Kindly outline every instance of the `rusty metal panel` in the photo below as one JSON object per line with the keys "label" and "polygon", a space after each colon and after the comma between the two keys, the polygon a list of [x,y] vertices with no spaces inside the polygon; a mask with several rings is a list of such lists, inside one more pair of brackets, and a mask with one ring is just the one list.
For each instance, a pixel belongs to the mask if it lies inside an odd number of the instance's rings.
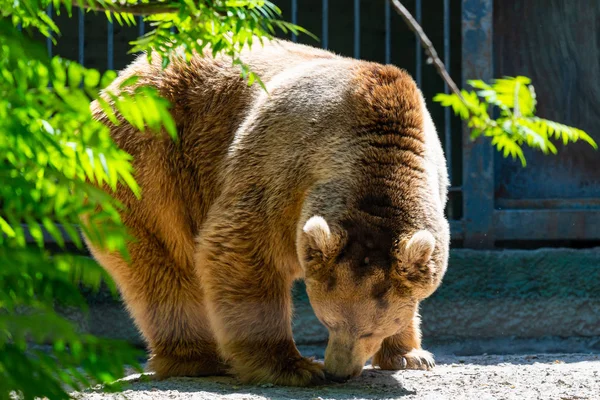
{"label": "rusty metal panel", "polygon": [[[466,126],[463,129],[463,167],[464,245],[473,248],[486,248],[493,247],[494,239],[492,235],[493,225],[494,197],[494,154],[490,143],[484,139],[480,139],[475,142],[470,141],[470,133]],[[490,80],[493,76],[492,44],[493,0],[462,0],[462,79],[464,85],[468,79],[477,79]]]}
{"label": "rusty metal panel", "polygon": [[[496,4],[494,12],[494,46],[496,75],[523,75],[531,77],[537,93],[539,116],[584,129],[600,143],[600,75],[600,49],[596,40],[600,25],[600,3],[596,0],[512,0]],[[495,195],[497,208],[526,210],[541,209],[550,210],[545,213],[535,212],[535,217],[528,216],[525,211],[518,213],[524,220],[502,219],[503,224],[496,228],[500,236],[512,235],[512,239],[532,239],[530,229],[516,229],[506,225],[510,220],[521,227],[525,220],[538,224],[534,228],[539,230],[535,236],[541,240],[557,240],[566,239],[597,240],[600,235],[600,224],[597,219],[600,208],[600,154],[586,144],[570,145],[566,148],[558,144],[558,155],[544,155],[539,152],[524,149],[529,164],[524,168],[517,162],[495,155]],[[574,214],[563,210],[586,210]],[[572,216],[577,220],[569,221],[565,216]]]}
{"label": "rusty metal panel", "polygon": [[563,240],[600,240],[600,210],[536,210],[527,209],[523,210],[498,210],[494,212],[495,228],[495,239],[500,240],[538,240],[542,241]]}
{"label": "rusty metal panel", "polygon": [[[596,40],[600,27],[600,3],[596,0],[513,0],[495,8],[495,60],[497,75],[525,75],[531,77],[537,93],[538,103],[537,111],[538,115],[587,130],[596,141],[600,141],[600,82],[600,49]],[[541,199],[586,199],[600,198],[600,154],[589,146],[584,144],[571,145],[565,148],[559,144],[559,155],[547,156],[537,152],[527,150],[528,166],[524,170],[520,164],[497,158],[496,185],[496,197],[506,199],[536,198]],[[518,23],[526,19],[527,24]]]}

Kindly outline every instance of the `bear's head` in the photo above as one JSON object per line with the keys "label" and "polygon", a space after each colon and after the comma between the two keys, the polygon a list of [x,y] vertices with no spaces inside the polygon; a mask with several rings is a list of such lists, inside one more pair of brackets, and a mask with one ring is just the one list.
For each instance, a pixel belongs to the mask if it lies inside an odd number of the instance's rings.
{"label": "bear's head", "polygon": [[416,315],[418,302],[432,294],[439,285],[445,269],[444,244],[437,244],[434,236],[429,230],[419,230],[398,234],[379,229],[356,229],[332,228],[321,216],[313,216],[304,225],[298,245],[304,268],[307,291],[312,306],[318,318],[329,331],[329,341],[325,356],[325,370],[333,378],[346,379],[360,374],[366,361],[378,351],[384,339],[402,331]]}

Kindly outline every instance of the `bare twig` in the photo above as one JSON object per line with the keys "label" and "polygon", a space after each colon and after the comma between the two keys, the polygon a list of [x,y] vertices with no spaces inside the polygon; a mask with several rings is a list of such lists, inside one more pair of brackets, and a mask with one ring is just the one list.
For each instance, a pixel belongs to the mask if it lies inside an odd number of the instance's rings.
{"label": "bare twig", "polygon": [[463,99],[461,93],[456,84],[450,76],[443,63],[439,57],[431,41],[424,32],[422,28],[412,15],[399,0],[390,0],[396,10],[400,15],[409,27],[417,36],[429,57],[431,58],[436,69],[453,93]]}
{"label": "bare twig", "polygon": [[113,2],[115,3],[99,2],[90,2],[83,0],[72,0],[73,6],[96,11],[119,13],[127,13],[139,16],[157,14],[176,13],[179,9],[179,4],[170,2],[161,2],[155,1],[147,3],[135,3],[137,4]]}

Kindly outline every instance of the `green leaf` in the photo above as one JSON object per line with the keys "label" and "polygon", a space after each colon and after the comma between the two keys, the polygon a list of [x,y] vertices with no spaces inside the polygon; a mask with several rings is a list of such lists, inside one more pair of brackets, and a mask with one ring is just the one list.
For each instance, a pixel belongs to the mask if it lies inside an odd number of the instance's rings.
{"label": "green leaf", "polygon": [[68,82],[69,86],[73,87],[77,87],[81,83],[83,78],[83,74],[81,66],[78,64],[73,62],[68,64],[67,74],[68,78]]}
{"label": "green leaf", "polygon": [[116,79],[117,75],[116,72],[112,71],[113,70],[107,70],[103,75],[101,79],[100,86],[101,88],[105,88]]}
{"label": "green leaf", "polygon": [[158,110],[160,118],[165,129],[173,140],[177,140],[177,128],[172,116],[165,107],[159,107]]}
{"label": "green leaf", "polygon": [[44,242],[43,233],[40,226],[34,219],[29,216],[24,216],[26,223],[27,221],[27,226],[30,234],[40,248],[44,247]]}
{"label": "green leaf", "polygon": [[82,242],[79,234],[75,228],[71,223],[67,222],[64,218],[60,217],[56,217],[58,223],[60,223],[65,232],[66,232],[71,240],[75,245],[79,249],[83,247],[83,243]]}
{"label": "green leaf", "polygon": [[493,90],[490,85],[489,85],[481,80],[468,80],[467,83],[474,88],[477,89],[485,90],[486,91]]}
{"label": "green leaf", "polygon": [[584,141],[596,149],[598,148],[597,143],[585,131],[572,127],[552,121],[536,117],[534,117],[529,120],[536,125],[540,131],[546,132],[549,137],[553,136],[557,139],[562,139],[564,146],[571,142],[574,143],[580,140]]}
{"label": "green leaf", "polygon": [[16,234],[13,228],[0,216],[0,228],[4,234],[5,234],[10,237],[15,237]]}
{"label": "green leaf", "polygon": [[497,147],[498,151],[502,151],[505,158],[510,155],[514,159],[519,158],[524,168],[526,165],[526,161],[523,152],[521,148],[513,139],[508,136],[504,135],[493,136],[492,145],[495,145]]}
{"label": "green leaf", "polygon": [[464,120],[468,119],[469,115],[469,109],[465,103],[458,96],[454,94],[445,94],[441,93],[436,95],[433,99],[435,102],[439,102],[442,106],[446,107],[451,106],[456,115],[458,115]]}
{"label": "green leaf", "polygon": [[121,89],[121,90],[127,87],[135,85],[139,80],[139,76],[134,75],[126,79],[119,85],[119,89]]}
{"label": "green leaf", "polygon": [[97,70],[93,69],[89,69],[85,71],[84,76],[84,83],[85,87],[91,88],[95,88],[99,85],[100,81],[100,74]]}
{"label": "green leaf", "polygon": [[48,217],[43,217],[42,219],[42,223],[44,227],[53,238],[60,247],[64,248],[65,244],[64,239],[61,232],[60,231],[53,221]]}

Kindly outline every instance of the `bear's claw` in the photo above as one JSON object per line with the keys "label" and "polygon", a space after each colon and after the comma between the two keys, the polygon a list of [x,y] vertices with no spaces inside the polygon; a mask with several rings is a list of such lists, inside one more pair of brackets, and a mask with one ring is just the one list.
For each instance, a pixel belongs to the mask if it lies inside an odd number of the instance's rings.
{"label": "bear's claw", "polygon": [[376,364],[383,370],[402,370],[406,369],[423,370],[429,370],[435,367],[435,362],[432,354],[427,351],[420,349],[413,349],[413,350],[405,354],[388,357],[385,359],[380,359],[376,360]]}
{"label": "bear's claw", "polygon": [[323,363],[314,360],[310,358],[303,358],[295,364],[295,368],[290,377],[291,385],[296,386],[295,382],[299,382],[297,386],[313,386],[325,384],[326,380]]}

